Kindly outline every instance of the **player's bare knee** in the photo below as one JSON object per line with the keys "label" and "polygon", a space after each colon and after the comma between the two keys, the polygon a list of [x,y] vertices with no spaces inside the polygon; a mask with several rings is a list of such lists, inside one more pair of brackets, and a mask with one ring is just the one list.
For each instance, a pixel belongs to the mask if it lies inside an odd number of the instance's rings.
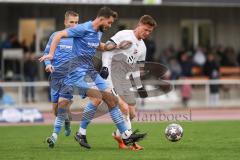
{"label": "player's bare knee", "polygon": [[60,101],[59,99],[58,106],[58,107],[65,108],[67,108],[70,102],[69,100],[65,99],[61,99]]}
{"label": "player's bare knee", "polygon": [[93,105],[97,107],[98,106],[102,103],[102,99],[96,98],[90,98],[90,102],[91,101]]}
{"label": "player's bare knee", "polygon": [[111,107],[109,108],[116,106],[118,103],[118,98],[112,94],[112,93],[108,91],[104,91],[103,93],[102,91],[102,98],[104,102],[109,106],[107,107]]}
{"label": "player's bare knee", "polygon": [[114,106],[116,106],[118,103],[118,98],[112,95],[109,97],[109,102]]}
{"label": "player's bare knee", "polygon": [[103,97],[101,92],[99,90],[93,89],[89,89],[86,94],[89,98],[99,99],[103,99],[101,98]]}
{"label": "player's bare knee", "polygon": [[110,95],[106,97],[105,95],[103,98],[104,102],[107,104],[109,108],[111,108],[117,105],[118,104],[118,100],[117,97],[113,96],[114,95]]}
{"label": "player's bare knee", "polygon": [[128,115],[129,114],[129,110],[126,108],[124,108],[120,107],[121,112],[125,115]]}

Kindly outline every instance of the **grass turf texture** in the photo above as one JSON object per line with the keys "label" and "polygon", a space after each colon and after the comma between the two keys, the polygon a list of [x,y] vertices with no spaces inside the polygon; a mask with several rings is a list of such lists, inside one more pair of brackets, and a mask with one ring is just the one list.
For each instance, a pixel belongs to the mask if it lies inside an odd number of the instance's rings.
{"label": "grass turf texture", "polygon": [[[0,127],[0,159],[5,160],[13,159],[26,160],[32,160],[36,159],[41,160],[69,160],[73,159],[80,160],[142,160],[204,160],[226,160],[224,159],[238,160],[240,156],[240,132],[239,121],[213,121],[209,122],[180,122],[184,130],[184,137],[178,142],[171,142],[166,139],[164,135],[164,130],[168,123],[135,123],[133,128],[138,128],[142,131],[147,131],[148,135],[146,139],[139,144],[145,146],[145,150],[139,151],[119,150],[116,143],[110,135],[114,128],[113,124],[93,124],[89,126],[88,133],[88,140],[93,149],[89,150],[80,147],[80,146],[73,138],[73,134],[69,137],[65,137],[62,132],[54,149],[48,148],[47,143],[43,143],[46,137],[50,135],[52,130],[52,126],[14,126]],[[78,125],[73,125],[72,129],[74,133],[78,128]]]}

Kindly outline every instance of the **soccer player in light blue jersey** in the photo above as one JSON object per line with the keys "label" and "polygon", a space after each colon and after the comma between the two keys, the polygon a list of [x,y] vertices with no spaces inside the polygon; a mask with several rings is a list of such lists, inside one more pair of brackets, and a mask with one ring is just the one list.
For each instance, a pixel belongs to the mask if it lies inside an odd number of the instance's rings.
{"label": "soccer player in light blue jersey", "polygon": [[[55,54],[52,60],[46,60],[44,61],[45,65],[45,71],[51,73],[50,76],[51,98],[53,112],[55,116],[57,116],[58,104],[59,95],[61,91],[64,78],[66,77],[68,69],[68,63],[73,56],[72,51],[73,38],[61,38],[61,39],[55,51]],[[65,17],[64,22],[65,28],[69,28],[73,27],[77,25],[79,20],[79,16],[76,12],[72,11],[68,11],[65,13]],[[65,136],[69,136],[71,132],[70,123],[70,106],[72,102],[71,101],[67,107],[68,115],[68,117],[65,117]],[[44,51],[44,55],[47,55],[49,52],[51,43],[53,38],[57,33],[58,32],[54,32],[49,39],[49,40]],[[55,123],[54,126],[54,132],[53,130],[54,136],[56,133],[56,135],[60,133],[59,125],[63,125],[64,121],[60,123]],[[54,147],[54,143],[52,142],[51,137],[47,139],[47,141],[50,148]],[[55,138],[54,141],[55,142],[57,138]]]}
{"label": "soccer player in light blue jersey", "polygon": [[[90,97],[98,98],[100,103],[102,99],[108,106],[110,115],[113,121],[119,130],[121,134],[123,141],[126,145],[131,144],[144,138],[146,134],[139,134],[133,133],[129,130],[127,128],[125,124],[120,110],[119,110],[117,98],[112,95],[109,90],[104,80],[98,73],[95,69],[92,60],[95,54],[97,49],[102,51],[111,50],[117,47],[121,48],[121,45],[117,46],[113,43],[110,42],[105,44],[100,42],[101,37],[103,32],[108,30],[111,26],[114,21],[117,17],[117,13],[113,11],[107,7],[102,7],[99,11],[97,16],[95,20],[86,22],[78,25],[75,27],[64,30],[59,32],[55,35],[51,44],[49,54],[44,56],[39,59],[41,61],[48,59],[52,59],[54,55],[57,46],[59,42],[62,37],[73,37],[73,53],[75,57],[71,61],[70,70],[68,76],[64,81],[64,88],[62,92],[61,90],[58,107],[57,119],[59,116],[58,123],[62,123],[67,115],[66,107],[69,103],[69,100],[73,91],[73,87],[77,87],[81,94]],[[78,131],[75,136],[76,141],[78,141],[80,145],[86,148],[91,148],[87,141],[86,136],[86,129],[91,120],[93,119],[97,109],[98,104],[94,104],[90,101],[85,108],[83,113],[82,122]],[[98,89],[99,90],[93,89],[89,85],[86,80],[88,78],[92,79]]]}

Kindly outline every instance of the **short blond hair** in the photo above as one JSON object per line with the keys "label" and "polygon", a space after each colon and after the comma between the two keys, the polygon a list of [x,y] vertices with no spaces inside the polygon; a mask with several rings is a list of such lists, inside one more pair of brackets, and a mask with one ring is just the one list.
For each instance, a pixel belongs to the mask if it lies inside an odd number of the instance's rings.
{"label": "short blond hair", "polygon": [[65,14],[65,19],[68,19],[70,17],[68,16],[79,17],[79,14],[73,11],[69,10],[70,11],[66,11]]}
{"label": "short blond hair", "polygon": [[144,15],[140,18],[139,23],[143,24],[147,24],[153,27],[156,27],[157,25],[156,21],[149,15]]}

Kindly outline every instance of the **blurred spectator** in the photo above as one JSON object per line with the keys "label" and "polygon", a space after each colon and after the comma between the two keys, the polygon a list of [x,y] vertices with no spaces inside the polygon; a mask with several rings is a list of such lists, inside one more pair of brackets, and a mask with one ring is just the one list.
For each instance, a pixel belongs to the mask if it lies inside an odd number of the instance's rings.
{"label": "blurred spectator", "polygon": [[144,40],[146,47],[147,50],[146,55],[146,61],[150,61],[150,62],[154,61],[154,57],[156,49],[156,44],[154,40],[150,39],[146,39]]}
{"label": "blurred spectator", "polygon": [[234,49],[231,47],[227,47],[226,52],[225,51],[226,59],[222,62],[224,62],[223,66],[237,66],[237,56]]}
{"label": "blurred spectator", "polygon": [[180,57],[180,64],[182,72],[181,75],[183,77],[191,77],[192,75],[192,70],[193,64],[188,54],[188,52],[183,52]]}
{"label": "blurred spectator", "polygon": [[4,49],[11,48],[12,45],[11,40],[11,35],[7,37],[2,43],[2,47],[3,49],[6,48]]}
{"label": "blurred spectator", "polygon": [[174,55],[174,50],[172,48],[168,47],[169,48],[164,49],[160,56],[160,63],[167,65],[169,65],[169,61],[175,54]]}
{"label": "blurred spectator", "polygon": [[11,37],[10,41],[11,43],[11,47],[9,48],[22,48],[20,42],[19,42],[17,34],[12,34]]}
{"label": "blurred spectator", "polygon": [[[192,89],[191,85],[187,83],[184,83],[181,87],[181,93],[182,99],[182,103],[184,107],[187,107],[190,99],[191,99]],[[183,80],[185,79],[184,77]]]}
{"label": "blurred spectator", "polygon": [[[207,61],[205,65],[204,66],[204,74],[210,78],[212,80],[218,80],[220,76],[219,77],[220,73],[219,70],[219,66],[216,61],[215,58],[215,57],[211,52],[207,57]],[[219,90],[220,86],[217,84],[211,84],[210,87],[210,95],[209,99],[210,105],[217,105],[219,101]]]}
{"label": "blurred spectator", "polygon": [[225,49],[222,45],[218,45],[220,46],[217,46],[216,51],[218,58],[219,56],[219,60],[221,67],[224,63],[225,58],[226,60]]}
{"label": "blurred spectator", "polygon": [[[4,77],[8,77],[7,80],[19,80],[20,78],[21,77],[16,75],[19,75],[20,71],[20,62],[18,60],[14,60],[15,59],[11,60],[5,60],[4,63],[5,69],[5,73],[1,73],[7,75]],[[5,42],[3,42],[3,46],[2,44],[3,49],[15,49],[19,48],[20,49],[22,48],[20,42],[19,42],[17,34],[14,33],[12,34],[7,38]]]}
{"label": "blurred spectator", "polygon": [[29,51],[29,48],[26,43],[26,39],[24,39],[21,44],[21,47],[23,50],[25,56]]}
{"label": "blurred spectator", "polygon": [[169,62],[169,67],[171,74],[171,78],[170,76],[171,80],[175,80],[179,78],[180,77],[182,72],[181,67],[176,58],[171,58]]}
{"label": "blurred spectator", "polygon": [[205,64],[206,60],[205,53],[204,54],[204,49],[200,47],[199,47],[193,57],[193,60],[194,64],[201,67]]}
{"label": "blurred spectator", "polygon": [[226,49],[222,46],[218,46],[217,50],[217,54],[220,58],[220,65],[223,66],[237,66],[237,56],[234,49],[231,47],[227,47]]}
{"label": "blurred spectator", "polygon": [[30,45],[30,51],[31,53],[35,53],[36,51],[36,35],[34,33],[32,41]]}
{"label": "blurred spectator", "polygon": [[219,73],[219,66],[216,61],[214,54],[210,53],[209,55],[208,53],[206,64],[205,64],[203,69],[204,73],[204,74],[210,78],[212,77],[213,73],[214,71],[215,73],[215,71]]}
{"label": "blurred spectator", "polygon": [[[35,54],[28,54],[28,55],[24,64],[24,73],[25,81],[28,82],[33,82],[35,81],[37,77],[38,69],[37,62],[35,60]],[[25,90],[25,101],[28,102],[29,92],[31,92],[31,101],[34,102],[35,102],[35,87],[33,86],[29,87],[26,87]]]}

